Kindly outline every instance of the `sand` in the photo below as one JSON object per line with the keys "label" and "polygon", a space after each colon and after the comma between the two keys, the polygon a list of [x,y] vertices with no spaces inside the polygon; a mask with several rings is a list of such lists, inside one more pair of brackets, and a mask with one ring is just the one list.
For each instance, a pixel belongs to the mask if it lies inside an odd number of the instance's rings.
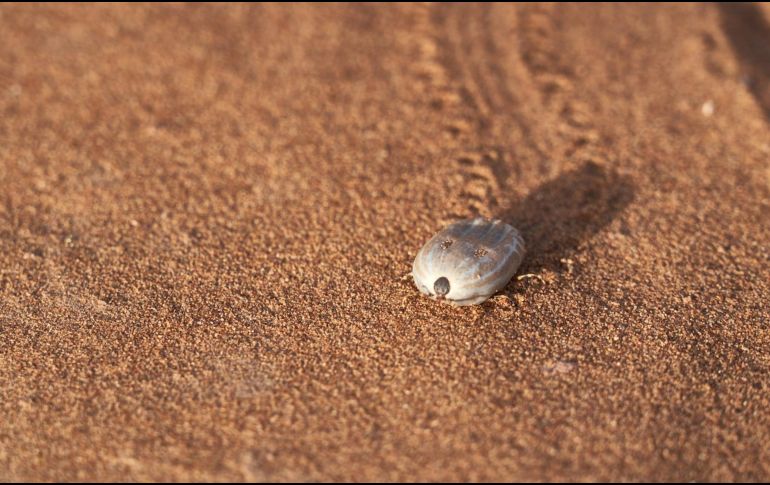
{"label": "sand", "polygon": [[[770,480],[770,6],[661,5],[657,6],[566,5],[238,6],[74,6],[8,5],[0,7],[0,480]],[[520,274],[500,295],[478,307],[456,308],[422,297],[407,276],[418,247],[446,223],[477,214],[502,217],[520,228],[529,246]]]}

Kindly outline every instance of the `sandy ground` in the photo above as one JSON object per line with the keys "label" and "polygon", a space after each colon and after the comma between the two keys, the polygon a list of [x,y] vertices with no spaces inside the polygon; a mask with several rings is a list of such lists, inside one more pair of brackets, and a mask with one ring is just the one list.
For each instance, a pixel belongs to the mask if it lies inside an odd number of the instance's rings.
{"label": "sandy ground", "polygon": [[[0,480],[769,480],[770,465],[770,6],[670,6],[430,5],[408,6],[0,6]],[[510,283],[502,295],[476,308],[455,308],[422,298],[406,274],[420,245],[447,222],[476,214],[502,217],[520,227],[530,250],[520,273],[536,275]]]}

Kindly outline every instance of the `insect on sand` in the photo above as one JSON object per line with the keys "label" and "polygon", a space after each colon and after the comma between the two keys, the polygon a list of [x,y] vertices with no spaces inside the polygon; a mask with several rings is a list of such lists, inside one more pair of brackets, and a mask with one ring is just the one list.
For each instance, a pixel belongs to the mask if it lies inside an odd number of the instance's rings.
{"label": "insect on sand", "polygon": [[507,284],[516,272],[524,257],[525,251],[524,242],[519,232],[514,227],[499,220],[491,220],[478,217],[456,222],[438,232],[420,249],[414,261],[412,275],[416,285],[421,292],[433,298],[461,306],[477,304],[484,302]]}

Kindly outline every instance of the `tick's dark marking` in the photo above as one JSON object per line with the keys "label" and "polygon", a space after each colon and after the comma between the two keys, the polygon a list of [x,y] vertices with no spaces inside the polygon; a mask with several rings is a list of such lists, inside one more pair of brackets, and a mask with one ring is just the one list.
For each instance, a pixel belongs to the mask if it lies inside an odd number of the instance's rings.
{"label": "tick's dark marking", "polygon": [[450,290],[450,285],[448,279],[445,277],[440,277],[435,281],[434,286],[434,291],[437,296],[442,297],[446,295]]}

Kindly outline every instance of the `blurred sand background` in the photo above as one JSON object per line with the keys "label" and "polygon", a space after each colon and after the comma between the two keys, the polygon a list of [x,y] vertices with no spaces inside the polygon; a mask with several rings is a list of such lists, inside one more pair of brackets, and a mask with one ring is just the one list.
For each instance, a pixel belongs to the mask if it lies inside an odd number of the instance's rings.
{"label": "blurred sand background", "polygon": [[[0,7],[0,480],[769,480],[770,464],[770,8],[766,5],[430,5],[382,6],[240,5],[139,6],[7,5]],[[502,217],[521,228],[530,252],[519,274],[500,296],[476,308],[455,308],[422,298],[407,276],[418,247],[446,223],[476,214]]]}

